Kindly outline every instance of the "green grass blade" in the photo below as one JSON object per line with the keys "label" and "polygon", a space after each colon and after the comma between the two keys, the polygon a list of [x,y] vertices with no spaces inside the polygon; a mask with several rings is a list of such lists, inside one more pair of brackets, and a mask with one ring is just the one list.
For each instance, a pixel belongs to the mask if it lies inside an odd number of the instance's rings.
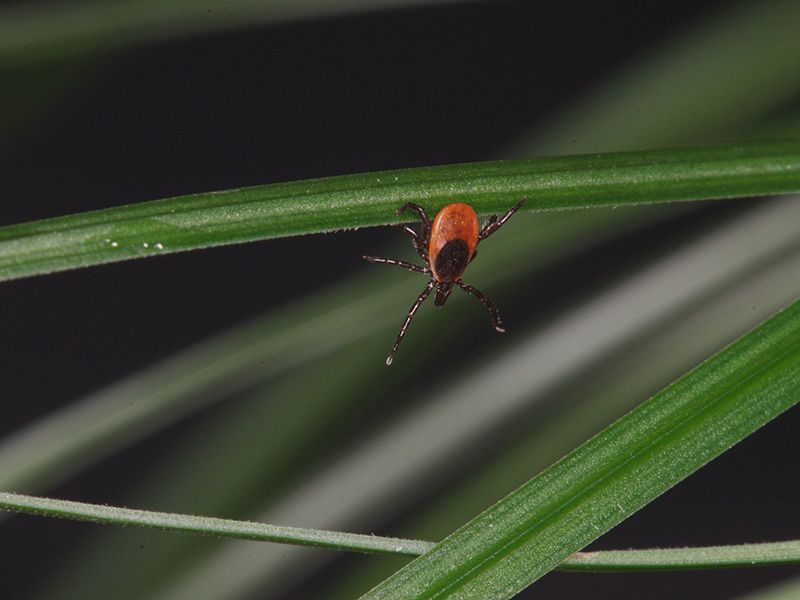
{"label": "green grass blade", "polygon": [[[0,510],[97,523],[149,528],[245,540],[323,547],[331,549],[388,555],[418,556],[436,547],[434,542],[323,530],[271,525],[264,523],[150,511],[0,492]],[[560,565],[561,570],[588,571],[655,570],[800,563],[800,540],[782,542],[691,548],[588,552],[573,554]]]}
{"label": "green grass blade", "polygon": [[581,208],[786,193],[800,190],[800,139],[704,147],[463,164],[359,174],[275,184],[193,195],[118,207],[0,228],[0,280],[226,244],[406,221],[393,213],[403,202],[418,202],[432,211],[457,198],[472,203],[481,213],[506,210],[515,200],[527,196],[526,210]]}
{"label": "green grass blade", "polygon": [[51,517],[56,517],[98,523],[141,527],[246,540],[296,544],[362,552],[415,556],[430,549],[434,544],[429,542],[302,528],[271,525],[264,523],[140,510],[31,496],[5,492],[0,492],[0,509]]}
{"label": "green grass blade", "polygon": [[432,598],[450,595],[466,598],[509,598],[557,566],[560,562],[601,535],[715,457],[800,400],[800,301],[778,314],[689,373],[445,539],[434,550],[418,558],[366,594],[366,598]]}
{"label": "green grass blade", "polygon": [[626,571],[647,571],[722,568],[794,564],[800,562],[800,539],[790,541],[703,547],[672,548],[639,550],[580,552],[572,555],[557,568],[562,571],[587,571],[591,572]]}

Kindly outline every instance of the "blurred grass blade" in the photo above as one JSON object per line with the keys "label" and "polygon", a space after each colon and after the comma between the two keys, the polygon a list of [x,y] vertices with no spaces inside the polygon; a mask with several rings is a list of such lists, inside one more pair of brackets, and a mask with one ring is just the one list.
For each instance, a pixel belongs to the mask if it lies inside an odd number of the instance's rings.
{"label": "blurred grass blade", "polygon": [[97,523],[142,527],[248,540],[296,544],[362,552],[372,552],[384,554],[417,555],[431,548],[434,544],[430,542],[357,534],[271,525],[262,523],[140,510],[0,492],[0,509],[51,517],[57,517]]}
{"label": "blurred grass blade", "polygon": [[[500,444],[496,439],[481,441],[480,445],[494,444],[500,448],[469,471],[469,476],[448,484],[442,494],[428,496],[423,505],[401,517],[390,520],[392,533],[418,539],[442,539],[484,509],[569,452],[696,365],[727,345],[800,296],[800,243],[777,252],[772,258],[751,261],[746,254],[739,257],[746,272],[733,275],[682,308],[672,311],[667,319],[643,328],[639,334],[601,357],[587,368],[575,368],[566,380],[536,394],[530,401],[531,409],[513,420],[520,424],[518,433],[506,425]],[[401,561],[365,557],[335,571],[325,588],[331,598],[352,598],[360,595],[401,567]],[[344,529],[355,527],[377,529],[378,525],[361,521]],[[646,284],[629,292],[639,296]],[[785,218],[800,219],[800,211],[794,216],[784,213]],[[502,359],[490,367],[498,368],[504,363]],[[768,235],[769,226],[761,232]]]}
{"label": "blurred grass blade", "polygon": [[400,222],[394,212],[403,202],[419,202],[432,211],[456,198],[472,203],[480,212],[503,211],[520,198],[527,197],[526,210],[577,208],[761,195],[800,191],[800,139],[704,147],[463,164],[348,175],[207,193],[117,207],[0,228],[0,280],[9,279],[141,257],[254,240]]}
{"label": "blurred grass blade", "polygon": [[[322,547],[345,551],[407,556],[418,556],[435,548],[435,542],[272,525],[263,523],[140,510],[0,492],[0,510],[97,523],[150,528],[236,539]],[[560,570],[589,571],[654,570],[785,564],[800,562],[800,541],[693,548],[587,552],[570,556],[560,566]]]}
{"label": "blurred grass blade", "polygon": [[[451,305],[446,320],[424,310],[419,316],[420,335],[408,339],[410,362],[405,360],[387,370],[382,361],[387,341],[394,338],[397,323],[384,315],[404,309],[405,298],[418,294],[418,281],[386,272],[387,279],[373,280],[385,270],[369,270],[371,286],[351,281],[353,295],[359,299],[330,312],[337,299],[317,305],[317,317],[322,313],[338,327],[349,328],[351,319],[374,322],[381,332],[363,340],[346,341],[349,333],[343,328],[336,352],[312,359],[277,379],[270,378],[245,396],[216,408],[215,417],[181,441],[179,450],[161,458],[157,474],[132,483],[128,503],[183,512],[249,518],[261,512],[296,483],[305,461],[326,462],[335,452],[337,439],[353,428],[353,414],[367,415],[375,408],[370,390],[378,385],[385,395],[404,388],[404,379],[423,356],[434,358],[437,349],[423,342],[427,339],[451,340],[461,331],[457,323],[474,322],[476,314],[468,302]],[[690,207],[660,205],[633,209],[569,211],[519,215],[507,225],[503,236],[493,237],[491,249],[470,267],[471,279],[493,289],[522,280],[528,281],[550,263],[664,220],[665,215],[690,212]],[[81,596],[92,597],[116,585],[113,574],[120,568],[126,568],[126,589],[115,589],[114,598],[135,598],[151,594],[159,581],[176,575],[176,571],[159,568],[173,561],[202,555],[219,540],[199,540],[142,532],[141,537],[150,548],[145,561],[126,531],[95,531],[94,542],[85,544],[62,565],[64,575],[52,589],[68,589]],[[4,460],[8,455],[0,450],[0,464],[35,472],[59,462],[62,437],[68,450],[83,436],[85,427],[50,434],[51,442],[25,450],[22,441],[37,438],[21,431],[15,460]],[[221,346],[207,356],[236,354],[245,365],[226,360],[229,372],[218,371],[214,387],[241,383],[237,372],[250,372],[250,362],[260,368],[257,355]],[[106,405],[97,405],[98,415],[88,422],[103,422],[126,406],[115,399],[113,389],[105,391]],[[69,464],[70,471],[113,450],[106,443],[90,455],[75,453]],[[114,444],[130,443],[141,429],[129,426],[111,437]],[[158,380],[143,374],[138,385],[149,395],[159,393]],[[93,575],[80,564],[90,564],[103,559],[109,570]],[[203,398],[184,396],[179,401],[186,410],[196,410]],[[273,330],[264,327],[259,337],[276,336],[284,327],[271,319]],[[201,494],[185,494],[185,490],[204,488],[209,477],[219,484]],[[303,526],[316,523],[299,517],[289,522]],[[147,420],[165,425],[172,415]],[[49,472],[59,479],[65,475],[63,467]],[[43,479],[25,478],[41,490]],[[191,373],[172,372],[175,378],[191,377]],[[64,412],[79,412],[80,401]],[[800,209],[800,204],[786,199],[786,205]],[[515,260],[521,253],[531,258],[525,261]],[[282,308],[273,317],[291,314]],[[20,489],[6,483],[0,489]],[[237,466],[218,470],[225,463]],[[770,243],[782,238],[776,233]],[[162,396],[162,402],[177,402]],[[271,482],[266,490],[261,482]]]}
{"label": "blurred grass blade", "polygon": [[618,523],[800,400],[800,302],[796,302],[649,400],[591,440],[456,531],[428,553],[410,563],[367,594],[367,598],[431,598],[451,594],[466,598],[510,598]]}
{"label": "blurred grass blade", "polygon": [[28,3],[19,1],[0,8],[0,66],[35,66],[40,63],[67,58],[80,58],[88,53],[168,39],[302,18],[329,16],[343,13],[427,4],[431,4],[436,0],[387,0],[368,2],[357,0],[329,0],[323,3],[306,0],[279,1],[273,0],[207,0],[201,4],[188,0],[84,0],[62,3],[52,2]]}
{"label": "blurred grass blade", "polygon": [[752,593],[741,596],[737,596],[736,600],[797,600],[800,596],[800,578],[794,578]]}
{"label": "blurred grass blade", "polygon": [[[706,301],[710,294],[736,284],[768,262],[800,247],[800,203],[789,197],[725,224],[709,235],[675,251],[549,322],[492,357],[459,372],[456,381],[439,382],[402,417],[390,420],[385,427],[298,485],[278,503],[270,503],[257,519],[327,529],[371,528],[379,518],[386,522],[423,499],[430,491],[462,473],[483,458],[480,449],[494,447],[534,426],[526,416],[555,387],[567,383],[602,358],[661,327],[668,326],[676,316]],[[225,543],[223,548],[181,576],[158,597],[173,600],[196,598],[203,591],[219,599],[246,596],[267,585],[274,594],[293,584],[294,574],[319,560],[298,548],[288,548],[279,554],[254,553],[242,544]],[[800,295],[800,277],[789,277],[787,286],[795,285],[791,299]],[[440,335],[431,335],[429,339],[446,340]],[[73,589],[72,585],[61,583],[63,589]],[[604,412],[595,406],[589,413]],[[796,260],[791,273],[798,274]]]}
{"label": "blurred grass blade", "polygon": [[31,490],[62,481],[81,469],[132,441],[140,438],[229,393],[333,350],[372,333],[381,327],[381,298],[390,299],[394,288],[388,287],[362,299],[343,302],[343,298],[350,298],[354,283],[348,282],[349,286],[333,288],[309,301],[301,302],[232,330],[178,354],[134,376],[64,408],[0,440],[0,489]]}
{"label": "blurred grass blade", "polygon": [[731,131],[752,127],[754,120],[791,103],[800,91],[800,18],[797,0],[768,0],[761,2],[731,2],[721,5],[708,16],[700,19],[625,64],[618,66],[603,84],[578,97],[545,126],[515,142],[503,156],[529,156],[531,152],[551,154],[572,153],[578,147],[580,152],[605,152],[617,150],[730,139]]}
{"label": "blurred grass blade", "polygon": [[215,32],[221,32],[307,18],[331,17],[441,3],[447,0],[384,0],[380,2],[357,0],[329,0],[323,3],[306,0],[207,0],[201,4],[188,0],[75,0],[68,2],[45,1],[34,3],[18,0],[0,4],[0,107],[0,138],[19,130],[40,115],[41,110],[83,83],[87,74],[97,75],[99,65],[115,57],[115,52],[124,47],[139,46]]}
{"label": "blurred grass blade", "polygon": [[[625,115],[627,120],[622,120],[619,128],[611,130],[609,133],[605,134],[601,140],[603,144],[607,144],[613,141],[617,141],[613,148],[640,147],[663,143],[663,141],[648,134],[653,130],[646,127],[651,123],[633,119],[638,114],[643,114],[647,115],[648,119],[653,121],[652,125],[657,128],[659,122],[671,122],[672,127],[676,125],[672,119],[671,107],[667,107],[667,113],[655,113],[650,109],[653,107],[642,103],[631,111],[622,111],[616,110],[622,105],[610,105],[603,103],[605,114],[601,111],[593,123],[591,131],[599,124],[605,123],[609,117],[616,113]],[[571,137],[563,131],[556,131],[550,136],[551,144],[545,146],[547,149],[547,153],[557,153],[562,151],[558,144],[576,137],[576,144],[570,147],[567,151],[575,151],[575,149],[581,149],[578,151],[587,151],[584,144],[588,143],[586,135],[590,132],[583,128],[580,132],[583,135]],[[89,573],[88,578],[98,578],[104,575],[108,578],[105,581],[110,585],[120,584],[119,578],[114,578],[114,573],[120,570],[111,570],[108,572],[96,569],[93,564],[88,566],[85,572]],[[106,549],[106,553],[97,556],[108,558],[112,556],[117,557],[124,552],[129,550],[130,546],[129,538],[125,538],[121,543]],[[753,96],[744,96],[740,94],[729,97],[729,102],[726,107],[726,113],[737,112],[740,110],[740,106],[745,99],[753,100]],[[650,64],[646,74],[639,74],[644,78],[649,78],[656,82],[664,81],[663,73],[659,72],[658,67],[662,65],[656,61]],[[697,132],[701,132],[700,135],[707,131],[708,122],[704,116],[704,119],[692,121],[694,124],[689,130],[693,136],[698,135]],[[770,102],[771,94],[774,95],[774,87],[758,90],[763,93],[763,97],[755,98],[761,102]],[[684,69],[683,77],[688,77],[690,71],[694,69],[695,65],[702,64],[698,61],[694,60],[682,65]],[[734,29],[736,24],[729,21],[728,16],[733,15],[729,8],[725,6],[723,19],[725,26]],[[693,109],[695,112],[704,110],[705,103],[698,101],[690,104],[687,108],[690,114]],[[784,63],[797,61],[797,55],[788,53],[782,57],[777,57],[778,60],[782,59]],[[488,253],[482,257],[482,261],[477,262],[471,269],[480,267],[488,262],[491,262],[491,255]],[[761,74],[748,70],[743,70],[741,76],[755,78]],[[165,569],[174,572],[176,568],[176,560],[166,565]],[[98,445],[98,451],[105,454],[114,450],[114,447],[102,448]],[[181,374],[176,368],[175,376],[180,377],[191,377],[191,372]],[[302,564],[308,564],[307,560],[309,551],[305,549],[302,559]],[[149,488],[140,492],[140,494],[149,493],[158,493],[157,491]],[[238,437],[240,429],[232,428],[232,437]],[[86,424],[75,421],[74,427],[79,429]],[[504,269],[499,269],[495,266],[491,273],[493,276]],[[621,95],[631,98],[639,98],[640,96],[633,94],[623,94]],[[236,577],[235,573],[224,573],[224,576]],[[116,442],[117,437],[113,436],[109,436],[108,440]],[[360,288],[353,292],[354,296],[364,290]],[[597,409],[594,414],[604,410],[604,407],[596,407]],[[123,562],[124,567],[119,567],[127,569],[133,564],[127,564]],[[470,516],[476,513],[476,509],[466,513]],[[405,293],[399,289],[391,291],[394,293]],[[547,233],[547,228],[542,232],[537,231],[536,235],[541,235],[541,233]],[[743,51],[748,49],[747,44],[742,44]],[[215,511],[207,514],[226,514],[224,513]],[[140,592],[136,597],[144,597],[146,594]],[[365,360],[364,370],[368,371],[367,361]],[[182,500],[176,499],[173,505],[179,504]],[[77,457],[76,460],[81,461],[85,459],[85,457]],[[565,127],[569,127],[569,121],[564,121]],[[71,551],[70,557],[74,558],[76,553]],[[523,155],[529,154],[530,150],[524,150]],[[356,373],[350,373],[350,377],[357,377]],[[195,402],[191,399],[184,399],[185,402]],[[104,593],[108,593],[108,588],[102,588]],[[590,144],[588,150],[596,150]],[[637,132],[640,134],[644,133],[644,141],[641,135],[637,136]],[[186,536],[171,536],[174,538],[182,538]],[[458,523],[462,523],[468,517],[465,517]],[[139,553],[138,561],[141,561],[141,553]],[[341,301],[346,302],[346,298],[343,296]],[[386,561],[388,558],[380,558],[381,561]],[[686,140],[679,140],[679,143],[684,143]],[[124,586],[127,592],[130,586]],[[82,579],[85,584],[87,578],[86,577]],[[305,522],[299,521],[298,524],[305,524]],[[541,136],[537,136],[537,141],[541,139]],[[62,587],[62,591],[70,588]],[[701,84],[706,79],[700,79]],[[754,84],[753,89],[759,89]],[[511,265],[519,261],[512,261]],[[346,597],[353,597],[352,593]],[[762,305],[759,302],[759,311]],[[58,471],[50,471],[55,472],[58,477]],[[666,132],[666,127],[661,129]],[[384,311],[388,309],[384,308],[380,309]],[[197,541],[190,538],[189,541]],[[150,550],[156,550],[152,546]],[[63,594],[69,594],[66,590]],[[138,593],[133,590],[132,594]],[[375,280],[372,274],[371,279]],[[673,133],[670,128],[669,133]],[[253,360],[257,360],[254,355]],[[360,589],[365,589],[364,585]],[[425,317],[424,313],[421,317]],[[393,323],[390,327],[394,327]],[[166,506],[170,505],[166,502]],[[132,533],[128,531],[124,533]],[[179,559],[177,563],[181,563]],[[480,506],[485,506],[485,503]]]}
{"label": "blurred grass blade", "polygon": [[[374,269],[366,275],[350,279],[307,300],[300,301],[188,349],[136,375],[74,403],[0,440],[0,489],[32,491],[63,481],[82,469],[130,443],[230,393],[345,346],[381,330],[394,330],[396,323],[383,317],[399,296],[417,293],[417,280],[398,280],[392,273]],[[577,249],[662,217],[662,211],[632,213],[597,211],[579,213],[554,213],[534,219],[524,228],[525,214],[507,228],[506,235],[494,242],[493,251],[471,266],[471,272],[487,281],[500,283],[522,275],[563,253],[566,239]],[[532,257],[526,262],[513,260],[523,241]],[[504,269],[494,268],[497,263],[506,265]]]}

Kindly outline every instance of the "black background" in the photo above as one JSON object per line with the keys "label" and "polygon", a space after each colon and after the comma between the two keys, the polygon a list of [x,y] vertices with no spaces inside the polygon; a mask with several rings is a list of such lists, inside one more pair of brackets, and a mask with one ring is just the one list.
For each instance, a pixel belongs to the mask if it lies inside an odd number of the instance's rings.
{"label": "black background", "polygon": [[[475,3],[292,22],[155,44],[83,62],[79,85],[66,89],[29,122],[22,122],[0,145],[1,225],[181,194],[344,173],[488,159],[503,145],[606,76],[612,69],[722,3],[678,1],[667,3],[587,3],[567,2]],[[0,432],[7,432],[212,334],[364,267],[358,260],[362,247],[378,243],[385,231],[364,231],[280,240],[161,257],[3,283],[0,292],[0,350],[6,394],[0,410]],[[797,538],[800,531],[800,514],[790,508],[800,496],[797,479],[786,481],[798,457],[800,414],[795,410],[774,422],[601,539],[604,548],[730,543]],[[725,598],[799,570],[791,568],[627,575],[551,574],[524,597],[620,598],[647,597]],[[18,516],[2,523],[0,574],[4,597],[16,595],[77,538],[71,536],[83,526]],[[90,501],[113,501],[121,469],[117,458],[54,490],[53,496]]]}

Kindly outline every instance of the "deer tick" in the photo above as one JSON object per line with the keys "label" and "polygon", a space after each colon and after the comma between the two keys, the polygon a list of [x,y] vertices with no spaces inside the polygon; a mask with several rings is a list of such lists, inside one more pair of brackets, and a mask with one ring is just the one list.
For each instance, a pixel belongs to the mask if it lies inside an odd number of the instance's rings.
{"label": "deer tick", "polygon": [[393,346],[386,360],[386,365],[391,365],[398,348],[419,307],[435,289],[435,306],[443,307],[455,285],[475,297],[488,309],[495,331],[505,333],[497,306],[479,290],[461,280],[467,266],[477,255],[477,246],[507,222],[523,203],[523,198],[500,218],[493,214],[481,229],[476,212],[472,206],[464,203],[454,203],[444,206],[431,221],[422,207],[409,202],[400,207],[398,214],[411,210],[419,215],[422,225],[419,233],[408,225],[397,225],[411,237],[412,244],[426,266],[421,266],[400,260],[379,257],[363,256],[365,260],[374,263],[395,265],[408,270],[429,275],[430,279],[408,312]]}

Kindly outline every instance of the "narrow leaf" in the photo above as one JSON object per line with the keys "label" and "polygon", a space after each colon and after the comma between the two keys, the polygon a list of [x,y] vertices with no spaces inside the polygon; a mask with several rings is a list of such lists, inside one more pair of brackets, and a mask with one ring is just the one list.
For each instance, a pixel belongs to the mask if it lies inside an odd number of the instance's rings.
{"label": "narrow leaf", "polygon": [[626,571],[653,571],[740,567],[795,564],[800,562],[800,540],[789,541],[704,547],[666,548],[635,550],[612,550],[589,552],[578,552],[570,556],[557,568],[561,571],[587,571],[591,572]]}
{"label": "narrow leaf", "polygon": [[[432,549],[437,544],[427,541],[272,525],[264,523],[140,510],[0,492],[0,510],[98,523],[132,526],[245,540],[314,546],[343,550],[389,555],[416,556]],[[691,548],[580,552],[568,557],[560,566],[560,570],[589,571],[653,570],[787,564],[800,562],[800,539],[782,542]]]}
{"label": "narrow leaf", "polygon": [[0,228],[0,280],[193,249],[278,237],[400,222],[394,211],[404,202],[419,202],[432,211],[457,198],[472,203],[481,213],[504,210],[520,198],[527,197],[526,210],[578,208],[760,195],[800,191],[800,139],[693,148],[474,163],[349,175],[213,192],[117,207]]}
{"label": "narrow leaf", "polygon": [[434,545],[430,542],[303,528],[271,525],[263,523],[140,510],[31,496],[5,492],[0,492],[0,509],[44,516],[65,518],[104,524],[114,524],[209,535],[247,540],[278,542],[382,554],[418,555]]}

